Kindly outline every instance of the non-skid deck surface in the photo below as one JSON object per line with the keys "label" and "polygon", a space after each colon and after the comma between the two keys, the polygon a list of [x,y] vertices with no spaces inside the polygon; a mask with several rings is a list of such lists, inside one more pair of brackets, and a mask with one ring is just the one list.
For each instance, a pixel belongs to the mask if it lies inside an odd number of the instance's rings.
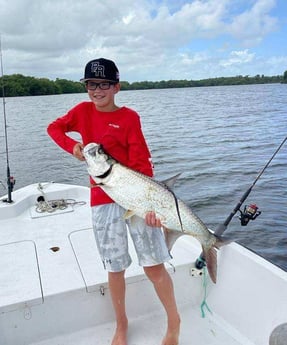
{"label": "non-skid deck surface", "polygon": [[[180,306],[181,321],[181,331],[179,345],[255,345],[240,334],[223,320],[216,316],[208,313],[203,319],[199,309],[193,309],[190,305]],[[129,321],[129,330],[128,345],[160,345],[165,332],[165,316],[161,313],[157,313],[150,315],[146,315]],[[50,339],[31,344],[32,345],[110,345],[115,327],[114,323],[108,323],[94,327],[86,329],[67,335],[63,335]]]}

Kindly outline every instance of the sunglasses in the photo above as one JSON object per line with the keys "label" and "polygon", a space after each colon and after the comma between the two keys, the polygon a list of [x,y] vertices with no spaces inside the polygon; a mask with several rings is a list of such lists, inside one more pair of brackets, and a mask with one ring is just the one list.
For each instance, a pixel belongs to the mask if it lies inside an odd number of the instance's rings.
{"label": "sunglasses", "polygon": [[88,81],[84,84],[86,84],[86,89],[91,90],[96,90],[98,86],[100,90],[106,90],[110,89],[111,85],[115,85],[117,83],[113,82],[99,82],[99,83],[91,81]]}

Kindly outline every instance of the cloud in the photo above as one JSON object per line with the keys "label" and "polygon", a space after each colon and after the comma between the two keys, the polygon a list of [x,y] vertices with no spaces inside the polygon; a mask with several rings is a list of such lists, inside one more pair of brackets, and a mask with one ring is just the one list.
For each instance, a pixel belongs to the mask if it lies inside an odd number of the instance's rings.
{"label": "cloud", "polygon": [[[130,81],[141,80],[177,79],[192,78],[191,71],[197,75],[215,71],[224,64],[225,70],[230,66],[239,65],[238,60],[242,62],[253,54],[252,50],[263,41],[266,36],[278,29],[278,19],[270,13],[276,4],[276,0],[242,0],[236,3],[231,0],[195,0],[191,1],[151,0],[122,0],[116,3],[112,0],[99,1],[85,0],[78,2],[71,0],[47,0],[43,2],[36,0],[0,0],[0,30],[5,51],[5,72],[16,73],[54,78],[63,77],[76,80],[82,77],[84,63],[95,57],[107,57],[115,60],[119,66],[123,78]],[[226,47],[221,52],[219,57],[219,47]],[[241,56],[235,52],[244,52]]]}
{"label": "cloud", "polygon": [[234,65],[240,65],[244,64],[249,63],[254,59],[255,54],[253,53],[249,53],[248,49],[246,49],[242,51],[233,51],[230,53],[230,57],[228,59],[222,60],[219,62],[220,66],[226,67]]}
{"label": "cloud", "polygon": [[257,0],[251,8],[236,16],[234,18],[231,24],[227,29],[230,33],[230,34],[236,38],[241,42],[243,46],[250,47],[257,45],[263,40],[266,35],[278,29],[278,22],[276,18],[272,17],[269,13],[276,5],[276,0]]}

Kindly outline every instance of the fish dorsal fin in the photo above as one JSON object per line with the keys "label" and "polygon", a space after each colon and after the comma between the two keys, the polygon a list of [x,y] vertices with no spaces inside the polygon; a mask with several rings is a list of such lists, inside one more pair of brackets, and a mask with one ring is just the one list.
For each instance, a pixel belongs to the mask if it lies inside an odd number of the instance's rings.
{"label": "fish dorsal fin", "polygon": [[180,173],[176,175],[163,181],[160,182],[165,185],[170,189],[173,189],[175,183],[177,179],[181,174],[182,173]]}
{"label": "fish dorsal fin", "polygon": [[124,214],[124,219],[128,219],[132,217],[134,214],[135,216],[135,212],[131,210],[127,210]]}

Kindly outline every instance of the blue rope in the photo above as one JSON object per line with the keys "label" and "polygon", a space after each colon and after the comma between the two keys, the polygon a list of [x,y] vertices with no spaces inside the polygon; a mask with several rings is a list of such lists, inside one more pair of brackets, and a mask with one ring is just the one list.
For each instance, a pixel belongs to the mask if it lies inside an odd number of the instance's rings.
{"label": "blue rope", "polygon": [[207,281],[206,266],[204,266],[203,269],[203,283],[204,295],[203,300],[200,307],[201,309],[201,314],[202,318],[205,318],[204,306],[212,315],[212,312],[208,305],[206,301],[207,295]]}

